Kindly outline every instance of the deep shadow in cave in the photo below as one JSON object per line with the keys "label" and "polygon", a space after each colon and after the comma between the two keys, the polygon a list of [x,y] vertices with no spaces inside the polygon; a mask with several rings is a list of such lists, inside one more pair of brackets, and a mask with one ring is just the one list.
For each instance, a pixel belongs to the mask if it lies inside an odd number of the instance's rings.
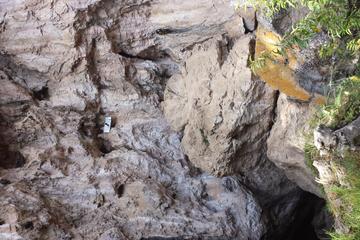
{"label": "deep shadow in cave", "polygon": [[[326,202],[325,200],[320,198],[315,195],[308,192],[303,191],[301,194],[299,203],[298,204],[294,215],[292,224],[286,230],[282,240],[315,240],[326,239],[325,229],[329,227],[329,222],[331,221],[330,216],[325,216],[326,220],[322,218],[322,214],[325,208]],[[278,238],[273,238],[274,240],[278,240]],[[320,239],[318,235],[322,235]]]}
{"label": "deep shadow in cave", "polygon": [[6,169],[19,168],[24,166],[26,162],[26,160],[22,154],[20,152],[16,151],[11,151],[6,148],[8,147],[0,146],[0,168]]}

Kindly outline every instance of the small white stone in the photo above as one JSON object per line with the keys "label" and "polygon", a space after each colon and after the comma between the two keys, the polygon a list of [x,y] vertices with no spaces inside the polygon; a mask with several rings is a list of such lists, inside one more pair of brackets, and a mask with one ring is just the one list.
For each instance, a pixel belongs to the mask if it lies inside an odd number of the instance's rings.
{"label": "small white stone", "polygon": [[104,123],[104,127],[103,132],[105,133],[109,133],[111,128],[111,117],[105,117]]}

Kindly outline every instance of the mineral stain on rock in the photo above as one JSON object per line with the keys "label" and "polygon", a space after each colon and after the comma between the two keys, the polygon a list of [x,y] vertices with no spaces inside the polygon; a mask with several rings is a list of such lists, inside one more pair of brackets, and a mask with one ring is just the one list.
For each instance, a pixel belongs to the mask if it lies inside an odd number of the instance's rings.
{"label": "mineral stain on rock", "polygon": [[[306,101],[310,99],[311,95],[305,90],[299,86],[295,79],[295,75],[294,70],[298,64],[298,60],[292,52],[288,51],[286,56],[276,56],[276,62],[267,58],[266,62],[265,67],[257,70],[257,74],[273,88],[279,90],[289,96],[299,100]],[[278,47],[276,46],[280,41],[281,37],[272,31],[268,31],[260,26],[257,30],[257,37],[255,54],[255,58],[260,56],[262,53],[267,52],[276,51]]]}
{"label": "mineral stain on rock", "polygon": [[[294,99],[304,101],[308,101],[311,99],[317,104],[324,104],[325,98],[318,94],[314,94],[313,99],[312,94],[300,86],[296,79],[296,75],[295,71],[300,64],[304,63],[300,56],[296,54],[296,49],[286,51],[286,56],[282,56],[277,54],[273,54],[272,59],[267,59],[264,67],[256,70],[256,74],[273,88],[281,92]],[[276,52],[279,49],[278,44],[280,43],[281,37],[276,32],[268,30],[263,27],[257,27],[256,39],[255,58],[260,57],[264,53]]]}

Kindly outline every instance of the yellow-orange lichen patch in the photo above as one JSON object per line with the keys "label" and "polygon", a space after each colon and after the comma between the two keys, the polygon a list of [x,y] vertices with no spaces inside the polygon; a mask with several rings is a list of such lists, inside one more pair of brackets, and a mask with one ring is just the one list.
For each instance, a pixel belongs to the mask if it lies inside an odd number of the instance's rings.
{"label": "yellow-orange lichen patch", "polygon": [[[263,80],[269,84],[272,88],[276,89],[293,98],[305,101],[309,100],[311,96],[306,90],[299,86],[299,85],[295,80],[294,69],[298,66],[299,61],[293,53],[289,51],[287,54],[287,60],[285,57],[278,55],[276,57],[276,63],[270,59],[266,60],[266,63],[264,67],[256,71],[257,75]],[[278,47],[276,45],[282,39],[275,32],[267,31],[263,28],[259,27],[257,31],[257,37],[255,53],[255,57],[259,57],[262,53],[267,52],[276,51]]]}

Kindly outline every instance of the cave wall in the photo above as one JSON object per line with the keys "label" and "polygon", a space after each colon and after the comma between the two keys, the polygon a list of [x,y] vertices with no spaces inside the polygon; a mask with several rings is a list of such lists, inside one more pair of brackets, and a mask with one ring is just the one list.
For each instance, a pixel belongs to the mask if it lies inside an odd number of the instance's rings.
{"label": "cave wall", "polygon": [[[304,180],[303,169],[296,171],[301,177],[289,180],[287,168],[278,169],[277,159],[283,160],[285,152],[275,156],[271,154],[280,146],[269,144],[269,136],[276,136],[282,122],[277,120],[278,112],[287,110],[277,103],[285,97],[252,74],[248,65],[248,57],[255,54],[255,28],[256,20],[253,12],[238,13],[230,2],[219,0],[184,1],[106,0],[68,0],[64,1],[20,0],[0,2],[0,155],[0,237],[6,239],[156,239],[175,237],[182,239],[277,239],[298,234],[297,230],[287,231],[293,223],[303,221],[307,216],[295,218],[299,204],[309,203],[302,189],[316,193],[316,184],[299,184]],[[111,132],[104,135],[102,127],[105,116],[111,116],[113,124]]]}

